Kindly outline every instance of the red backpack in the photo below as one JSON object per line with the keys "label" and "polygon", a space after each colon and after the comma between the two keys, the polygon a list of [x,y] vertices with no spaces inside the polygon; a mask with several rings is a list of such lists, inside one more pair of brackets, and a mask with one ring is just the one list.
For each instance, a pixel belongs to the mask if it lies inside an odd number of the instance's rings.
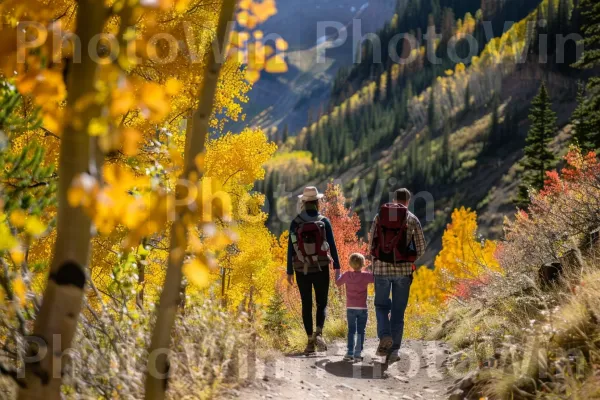
{"label": "red backpack", "polygon": [[380,207],[379,218],[375,233],[376,237],[374,238],[371,251],[371,255],[376,259],[381,261],[390,263],[403,262],[415,262],[417,257],[416,248],[412,239],[407,237],[408,225],[408,209],[401,204],[387,203]]}
{"label": "red backpack", "polygon": [[295,220],[297,225],[294,233],[292,236],[292,242],[295,252],[293,263],[295,269],[304,273],[321,271],[323,267],[328,266],[331,260],[330,252],[330,248],[326,238],[326,230],[323,216],[319,216],[306,220],[299,216]]}

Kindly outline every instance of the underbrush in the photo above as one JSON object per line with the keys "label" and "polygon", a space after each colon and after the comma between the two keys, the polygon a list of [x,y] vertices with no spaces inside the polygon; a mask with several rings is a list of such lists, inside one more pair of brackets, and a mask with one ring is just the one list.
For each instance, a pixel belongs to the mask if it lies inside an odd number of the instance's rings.
{"label": "underbrush", "polygon": [[[115,300],[108,303],[96,300],[95,305],[87,304],[81,318],[73,349],[67,350],[62,360],[66,365],[63,383],[63,394],[66,399],[94,398],[103,399],[119,398],[126,399],[143,398],[145,374],[148,366],[152,368],[154,361],[166,353],[148,354],[147,350],[154,318],[152,310],[129,308]],[[222,309],[216,302],[207,299],[201,304],[191,304],[178,316],[173,336],[173,345],[169,354],[170,368],[168,398],[188,398],[209,399],[226,386],[235,385],[245,377],[255,355],[252,337],[254,331],[244,312],[234,315]],[[16,345],[23,339],[16,337],[0,354],[0,361],[17,371],[16,355],[22,350]],[[5,400],[16,396],[16,385],[12,379],[0,377],[0,397]]]}
{"label": "underbrush", "polygon": [[596,259],[583,273],[577,284],[565,280],[547,291],[531,288],[527,291],[496,298],[491,302],[472,301],[464,305],[454,304],[450,306],[452,314],[434,335],[438,339],[447,340],[456,351],[452,356],[451,373],[458,378],[471,371],[463,398],[518,399],[542,398],[553,399],[589,399],[600,398],[600,271],[600,262]]}
{"label": "underbrush", "polygon": [[560,174],[550,172],[544,189],[533,196],[528,211],[517,213],[515,221],[505,223],[506,238],[496,255],[503,269],[503,274],[490,277],[489,282],[467,298],[449,300],[447,314],[430,336],[434,339],[447,341],[455,351],[450,357],[449,372],[457,381],[451,391],[452,399],[600,399],[600,247],[596,233],[600,223],[600,166],[595,154],[583,155],[573,148],[566,158],[567,165]]}

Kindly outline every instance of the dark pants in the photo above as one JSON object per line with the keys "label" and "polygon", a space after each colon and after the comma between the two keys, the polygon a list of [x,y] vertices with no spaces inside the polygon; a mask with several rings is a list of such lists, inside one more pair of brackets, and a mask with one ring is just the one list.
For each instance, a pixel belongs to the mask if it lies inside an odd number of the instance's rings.
{"label": "dark pants", "polygon": [[312,293],[314,288],[316,303],[316,326],[318,331],[323,328],[325,320],[330,278],[329,272],[329,268],[323,267],[322,271],[305,275],[301,272],[296,272],[296,281],[299,289],[302,305],[302,317],[305,330],[308,336],[313,335],[313,313],[312,308],[313,298]]}

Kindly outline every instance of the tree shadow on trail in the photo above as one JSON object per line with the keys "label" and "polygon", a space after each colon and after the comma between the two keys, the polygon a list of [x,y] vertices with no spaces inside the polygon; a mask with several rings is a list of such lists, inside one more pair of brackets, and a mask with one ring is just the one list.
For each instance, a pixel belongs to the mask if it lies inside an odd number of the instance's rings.
{"label": "tree shadow on trail", "polygon": [[344,378],[367,379],[386,379],[387,377],[384,373],[387,369],[389,365],[376,362],[372,364],[353,364],[343,361],[331,362],[326,359],[316,363],[316,366],[335,376]]}

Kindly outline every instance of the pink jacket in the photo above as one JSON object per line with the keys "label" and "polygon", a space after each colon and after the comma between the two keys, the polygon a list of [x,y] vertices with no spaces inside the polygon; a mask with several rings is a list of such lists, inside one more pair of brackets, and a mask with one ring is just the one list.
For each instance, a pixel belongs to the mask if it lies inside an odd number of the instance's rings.
{"label": "pink jacket", "polygon": [[336,286],[346,285],[347,308],[362,309],[367,309],[367,288],[369,283],[374,283],[374,277],[372,272],[363,272],[347,271],[336,280]]}

